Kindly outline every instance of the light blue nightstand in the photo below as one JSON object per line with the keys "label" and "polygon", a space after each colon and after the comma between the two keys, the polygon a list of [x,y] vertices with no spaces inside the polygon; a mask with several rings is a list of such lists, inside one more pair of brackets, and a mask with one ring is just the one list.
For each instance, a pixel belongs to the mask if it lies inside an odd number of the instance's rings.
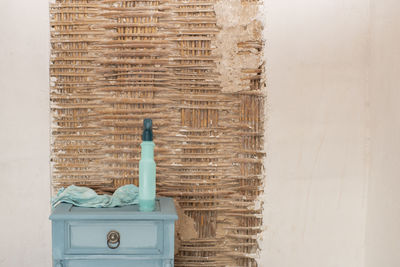
{"label": "light blue nightstand", "polygon": [[155,212],[140,212],[137,205],[114,208],[87,208],[77,207],[70,204],[62,203],[54,208],[50,217],[52,221],[52,232],[53,266],[68,267],[131,267],[135,266],[142,267],[172,267],[174,256],[174,221],[178,219],[172,198],[158,198],[156,202]]}

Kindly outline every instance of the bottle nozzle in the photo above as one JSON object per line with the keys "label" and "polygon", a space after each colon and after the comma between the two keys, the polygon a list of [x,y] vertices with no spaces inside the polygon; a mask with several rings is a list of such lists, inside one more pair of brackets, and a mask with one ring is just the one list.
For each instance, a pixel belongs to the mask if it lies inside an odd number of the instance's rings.
{"label": "bottle nozzle", "polygon": [[149,118],[145,118],[143,122],[143,131],[142,140],[145,141],[153,141],[152,124],[152,120]]}

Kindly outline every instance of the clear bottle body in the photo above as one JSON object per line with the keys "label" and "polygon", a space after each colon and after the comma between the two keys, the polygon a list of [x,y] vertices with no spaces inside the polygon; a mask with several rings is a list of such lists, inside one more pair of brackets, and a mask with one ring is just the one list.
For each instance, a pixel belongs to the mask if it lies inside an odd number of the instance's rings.
{"label": "clear bottle body", "polygon": [[143,141],[141,144],[141,158],[139,162],[139,209],[142,211],[153,211],[155,206],[156,186],[156,165],[154,159],[154,148],[155,144],[151,141]]}

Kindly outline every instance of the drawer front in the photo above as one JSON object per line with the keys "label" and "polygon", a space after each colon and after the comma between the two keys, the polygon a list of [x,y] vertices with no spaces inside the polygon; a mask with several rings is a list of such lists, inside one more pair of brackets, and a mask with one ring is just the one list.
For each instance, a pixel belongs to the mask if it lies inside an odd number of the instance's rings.
{"label": "drawer front", "polygon": [[62,266],[63,267],[160,267],[162,266],[162,262],[158,260],[133,260],[135,261],[129,260],[68,260],[70,261],[65,261]]}
{"label": "drawer front", "polygon": [[[163,253],[163,221],[70,221],[66,222],[65,251],[66,254],[134,254],[159,255]],[[119,233],[119,242],[111,243],[107,240],[108,234],[112,231]]]}

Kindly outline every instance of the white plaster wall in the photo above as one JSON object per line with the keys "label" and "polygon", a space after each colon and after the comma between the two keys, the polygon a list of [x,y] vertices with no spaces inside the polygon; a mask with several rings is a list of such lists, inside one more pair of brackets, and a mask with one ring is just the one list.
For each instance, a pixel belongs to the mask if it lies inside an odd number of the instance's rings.
{"label": "white plaster wall", "polygon": [[362,0],[296,0],[292,1],[268,0],[265,5],[266,15],[266,43],[268,114],[266,137],[267,143],[266,184],[264,221],[266,228],[262,243],[263,249],[260,260],[261,267],[364,267],[364,251],[367,181],[367,109],[369,41],[369,2]]}
{"label": "white plaster wall", "polygon": [[371,84],[370,88],[371,100],[371,164],[368,200],[366,243],[366,267],[400,267],[400,0],[371,0],[371,66],[370,77]]}
{"label": "white plaster wall", "polygon": [[34,1],[30,0],[9,1],[1,0],[0,5],[0,213],[0,267],[18,267],[29,266],[46,267],[51,265],[51,230],[48,218],[50,210],[49,147],[48,59],[49,47],[48,4],[47,0]]}

